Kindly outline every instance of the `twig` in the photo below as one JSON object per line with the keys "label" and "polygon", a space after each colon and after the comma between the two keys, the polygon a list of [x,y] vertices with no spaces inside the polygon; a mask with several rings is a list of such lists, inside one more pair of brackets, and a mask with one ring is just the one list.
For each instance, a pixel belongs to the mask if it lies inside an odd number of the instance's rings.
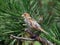
{"label": "twig", "polygon": [[34,41],[35,39],[28,38],[20,37],[19,37],[12,35],[9,37],[12,39],[24,40],[30,41]]}
{"label": "twig", "polygon": [[[37,35],[32,33],[30,30],[27,29],[24,31],[28,33],[32,36],[29,38],[19,37],[12,35],[9,37],[12,39],[24,40],[29,41],[38,41],[43,45],[54,45],[54,44],[50,42],[50,41],[44,38],[42,38],[38,36]],[[32,37],[33,37],[33,38],[32,39]]]}

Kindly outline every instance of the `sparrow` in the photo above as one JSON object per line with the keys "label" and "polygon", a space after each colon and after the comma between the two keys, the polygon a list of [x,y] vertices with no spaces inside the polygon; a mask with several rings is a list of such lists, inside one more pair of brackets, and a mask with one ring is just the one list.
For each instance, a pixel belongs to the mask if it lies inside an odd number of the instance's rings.
{"label": "sparrow", "polygon": [[23,15],[22,13],[22,17],[23,17],[25,22],[28,26],[29,27],[33,29],[35,29],[46,34],[47,34],[49,33],[45,31],[38,23],[35,19],[31,17],[29,13],[24,13]]}

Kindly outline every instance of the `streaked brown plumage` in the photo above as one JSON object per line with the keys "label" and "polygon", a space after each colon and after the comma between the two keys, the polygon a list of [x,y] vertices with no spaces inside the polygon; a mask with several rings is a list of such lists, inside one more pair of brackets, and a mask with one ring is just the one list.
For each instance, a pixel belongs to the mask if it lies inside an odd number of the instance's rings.
{"label": "streaked brown plumage", "polygon": [[42,28],[41,27],[37,22],[37,21],[33,19],[30,15],[31,14],[25,13],[21,16],[23,17],[26,24],[31,28],[36,29],[45,33],[45,34],[49,34]]}

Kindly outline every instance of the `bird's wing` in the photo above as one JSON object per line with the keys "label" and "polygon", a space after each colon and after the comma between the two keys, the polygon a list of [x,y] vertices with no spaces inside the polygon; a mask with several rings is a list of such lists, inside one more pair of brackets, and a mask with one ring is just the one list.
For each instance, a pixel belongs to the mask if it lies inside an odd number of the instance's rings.
{"label": "bird's wing", "polygon": [[37,29],[38,28],[41,26],[35,21],[32,21],[32,26]]}
{"label": "bird's wing", "polygon": [[34,24],[36,27],[40,27],[40,25],[36,22],[34,22]]}

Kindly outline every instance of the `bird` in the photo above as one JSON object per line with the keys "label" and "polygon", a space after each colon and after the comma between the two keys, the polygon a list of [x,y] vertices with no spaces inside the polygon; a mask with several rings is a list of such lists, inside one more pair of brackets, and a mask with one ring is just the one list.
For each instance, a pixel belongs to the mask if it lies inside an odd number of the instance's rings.
{"label": "bird", "polygon": [[35,29],[46,34],[47,34],[49,33],[45,31],[38,23],[35,19],[31,17],[29,13],[26,13],[22,14],[22,16],[23,17],[25,22],[28,26],[30,28]]}

